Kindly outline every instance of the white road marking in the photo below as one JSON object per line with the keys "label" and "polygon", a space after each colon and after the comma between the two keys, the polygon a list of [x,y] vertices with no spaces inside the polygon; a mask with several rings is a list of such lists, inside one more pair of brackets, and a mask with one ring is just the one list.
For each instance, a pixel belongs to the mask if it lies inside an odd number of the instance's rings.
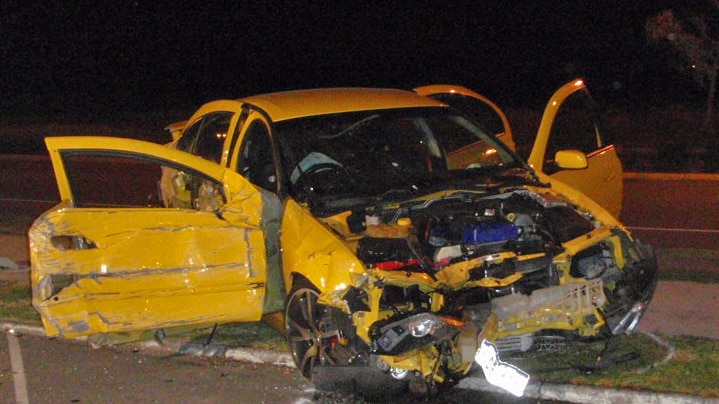
{"label": "white road marking", "polygon": [[651,231],[674,232],[684,232],[691,233],[689,232],[712,234],[719,234],[719,230],[715,229],[697,229],[675,228],[659,228],[649,227],[631,226],[627,226],[628,229],[633,230]]}
{"label": "white road marking", "polygon": [[15,402],[18,404],[29,404],[29,400],[27,388],[27,384],[18,335],[11,329],[6,332],[8,341],[10,358],[15,390]]}
{"label": "white road marking", "polygon": [[56,204],[59,203],[59,200],[42,200],[34,199],[14,198],[0,198],[0,201],[9,202],[35,202],[48,203],[52,203]]}

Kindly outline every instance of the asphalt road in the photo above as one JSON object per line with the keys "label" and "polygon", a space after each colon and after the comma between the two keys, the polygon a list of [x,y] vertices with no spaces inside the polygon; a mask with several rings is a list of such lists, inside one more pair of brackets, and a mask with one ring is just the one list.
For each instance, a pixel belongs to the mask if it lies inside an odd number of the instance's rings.
{"label": "asphalt road", "polygon": [[[208,360],[196,357],[153,354],[137,351],[129,347],[117,347],[93,349],[84,343],[25,335],[18,338],[7,334],[0,343],[0,403],[22,402],[23,393],[29,403],[129,403],[185,402],[200,403],[235,402],[312,402],[313,392],[297,373],[285,368],[234,361]],[[10,368],[12,355],[17,364],[17,356],[21,355],[26,389],[19,389]]]}
{"label": "asphalt road", "polygon": [[[87,343],[28,335],[0,334],[0,404],[9,403],[215,403],[349,403],[356,404],[391,401],[398,404],[417,402],[417,398],[408,396],[381,397],[382,390],[371,392],[367,399],[347,394],[331,393],[317,391],[303,379],[296,370],[291,368],[216,358],[181,356],[160,348],[138,348],[139,345],[124,345],[91,349]],[[533,399],[455,388],[423,403],[491,403],[520,404],[537,403]]]}
{"label": "asphalt road", "polygon": [[623,206],[621,220],[637,236],[657,249],[680,248],[719,249],[719,215],[716,210],[719,205],[719,175],[700,174],[625,174]]}
{"label": "asphalt road", "polygon": [[[680,248],[719,249],[719,216],[716,209],[719,202],[719,175],[665,174],[631,174],[625,174],[622,222],[637,236],[657,249]],[[0,155],[0,176],[3,180],[0,186],[0,215],[27,222],[60,201],[54,175],[48,156],[14,156]],[[97,172],[100,176],[109,174]],[[105,168],[109,173],[113,168]],[[124,175],[116,172],[111,175]]]}

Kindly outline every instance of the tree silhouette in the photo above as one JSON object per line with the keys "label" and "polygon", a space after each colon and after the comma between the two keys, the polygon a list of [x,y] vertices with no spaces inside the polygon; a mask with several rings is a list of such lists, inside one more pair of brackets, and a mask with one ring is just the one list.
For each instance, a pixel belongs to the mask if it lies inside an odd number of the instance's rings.
{"label": "tree silhouette", "polygon": [[[679,18],[670,10],[664,10],[659,15],[647,19],[646,28],[649,38],[653,41],[666,41],[683,58],[689,62],[689,68],[699,85],[707,89],[705,120],[708,127],[714,122],[714,115],[717,80],[717,74],[719,70],[719,38],[716,27],[712,27],[710,17],[705,13],[686,13],[685,17]],[[719,16],[719,0],[708,0],[714,18]]]}

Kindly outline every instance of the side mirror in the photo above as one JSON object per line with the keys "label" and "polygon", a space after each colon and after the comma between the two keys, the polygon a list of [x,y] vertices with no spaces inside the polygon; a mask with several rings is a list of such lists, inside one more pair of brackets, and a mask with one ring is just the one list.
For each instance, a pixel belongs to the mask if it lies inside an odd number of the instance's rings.
{"label": "side mirror", "polygon": [[175,122],[171,124],[164,128],[166,130],[171,134],[172,140],[172,141],[176,141],[180,136],[182,132],[187,124],[187,121],[178,121],[180,122]]}
{"label": "side mirror", "polygon": [[556,166],[560,169],[572,169],[576,170],[588,168],[588,163],[586,155],[582,152],[578,150],[559,150],[555,155],[555,162]]}

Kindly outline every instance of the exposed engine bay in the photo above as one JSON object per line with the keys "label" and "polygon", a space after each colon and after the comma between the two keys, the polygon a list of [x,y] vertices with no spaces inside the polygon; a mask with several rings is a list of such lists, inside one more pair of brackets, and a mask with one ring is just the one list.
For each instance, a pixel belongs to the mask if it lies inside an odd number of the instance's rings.
{"label": "exposed engine bay", "polygon": [[[369,267],[387,270],[420,271],[433,274],[452,264],[480,257],[488,257],[481,265],[470,270],[470,281],[488,277],[503,278],[517,272],[525,274],[522,293],[528,294],[535,289],[558,284],[557,273],[549,268],[552,257],[563,250],[562,243],[589,232],[594,228],[591,217],[584,217],[564,202],[549,194],[541,195],[526,191],[516,191],[491,197],[478,198],[474,195],[459,194],[440,199],[430,200],[419,206],[412,205],[383,212],[374,211],[366,219],[365,237],[359,240],[357,254]],[[491,258],[495,255],[501,255],[506,258],[496,265]],[[525,260],[519,257],[532,257]]]}
{"label": "exposed engine bay", "polygon": [[459,192],[356,211],[346,218],[351,233],[346,239],[356,238],[356,252],[371,274],[362,286],[350,288],[338,304],[350,312],[352,321],[339,321],[339,310],[330,310],[333,325],[345,324],[337,330],[338,341],[355,341],[332,345],[327,354],[341,353],[339,363],[369,364],[374,356],[394,378],[405,378],[410,372],[429,385],[445,383],[467,371],[484,339],[500,352],[529,350],[542,335],[562,335],[570,339],[628,332],[635,327],[654,290],[656,280],[654,255],[649,247],[631,239],[621,228],[608,229],[590,214],[556,195],[520,188],[493,195]]}

